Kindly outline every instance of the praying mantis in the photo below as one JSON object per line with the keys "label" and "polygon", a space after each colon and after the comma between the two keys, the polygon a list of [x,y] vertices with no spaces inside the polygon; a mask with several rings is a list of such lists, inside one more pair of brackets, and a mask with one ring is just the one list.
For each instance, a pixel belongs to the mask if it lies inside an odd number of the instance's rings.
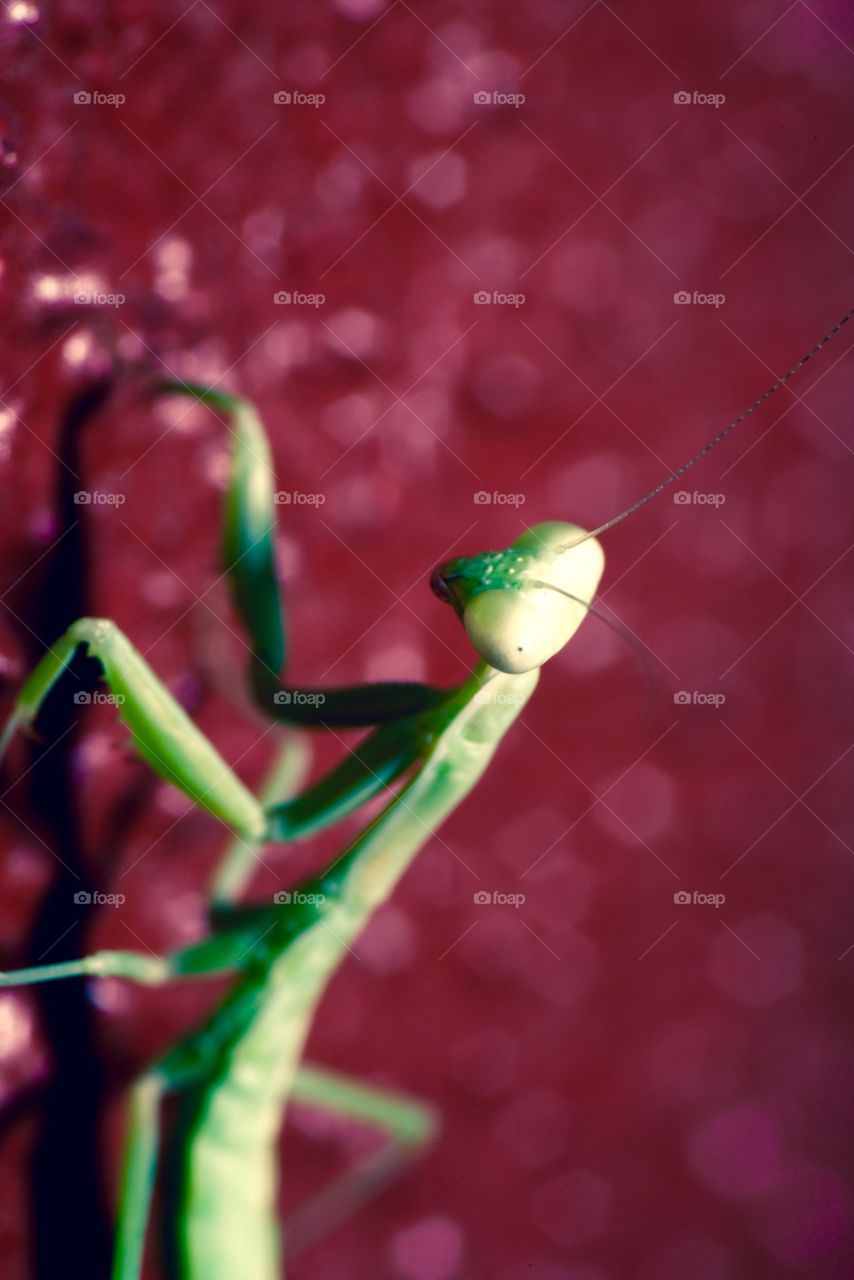
{"label": "praying mantis", "polygon": [[[349,1208],[429,1140],[436,1124],[430,1108],[303,1062],[305,1040],[328,981],[377,907],[386,901],[422,846],[472,790],[537,686],[541,667],[570,641],[590,610],[605,566],[599,535],[636,511],[708,453],[816,355],[850,319],[853,309],[800,361],[694,456],[626,510],[591,532],[558,520],[529,527],[505,550],[455,558],[436,568],[430,581],[435,595],[454,608],[478,657],[469,678],[452,690],[402,682],[313,691],[310,696],[282,682],[287,665],[286,629],[275,563],[274,475],[266,432],[249,401],[189,383],[163,382],[158,392],[192,397],[219,413],[231,430],[231,467],[226,496],[223,565],[250,652],[248,682],[258,708],[283,725],[306,729],[369,728],[358,747],[320,780],[283,800],[290,768],[287,749],[260,796],[253,795],[187,715],[129,639],[108,619],[81,618],[50,648],[24,683],[0,740],[0,756],[18,730],[34,725],[41,705],[82,647],[98,662],[136,749],[155,772],[228,827],[233,837],[210,885],[208,936],[164,957],[115,950],[0,975],[4,987],[79,977],[112,977],[152,986],[183,978],[233,974],[232,987],[202,1025],[148,1068],[131,1087],[118,1204],[112,1280],[139,1280],[145,1256],[155,1183],[160,1179],[164,1265],[179,1280],[277,1280],[285,1263],[275,1208],[278,1169],[275,1142],[288,1103],[294,1099],[377,1127],[386,1144],[332,1189]],[[387,803],[327,867],[269,903],[242,899],[260,847],[305,839],[386,795]],[[176,1120],[161,1144],[161,1110],[167,1094],[177,1097]],[[332,1213],[335,1197],[321,1193],[325,1209]]]}

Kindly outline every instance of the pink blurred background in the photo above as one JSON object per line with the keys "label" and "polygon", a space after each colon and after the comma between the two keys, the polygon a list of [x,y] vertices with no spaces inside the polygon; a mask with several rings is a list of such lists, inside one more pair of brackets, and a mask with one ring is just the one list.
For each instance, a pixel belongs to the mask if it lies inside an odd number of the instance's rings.
{"label": "pink blurred background", "polygon": [[[451,554],[504,546],[528,523],[554,518],[599,525],[679,465],[819,340],[851,305],[853,13],[841,0],[699,3],[333,3],[58,4],[19,0],[0,18],[4,333],[0,419],[1,654],[5,709],[62,610],[60,533],[78,548],[87,608],[118,621],[247,781],[258,783],[272,754],[267,730],[235,700],[242,652],[216,559],[227,441],[215,418],[183,402],[147,403],[131,376],[82,429],[74,486],[114,497],[79,508],[70,534],[54,497],[69,464],[58,426],[75,396],[96,394],[112,356],[250,395],[269,426],[282,490],[280,554],[298,684],[400,678],[458,681],[471,658],[457,620],[428,592],[429,569]],[[317,1060],[431,1100],[443,1112],[443,1133],[426,1157],[355,1218],[293,1262],[293,1280],[760,1280],[851,1275],[852,1203],[844,1182],[850,1099],[851,876],[850,717],[851,364],[852,326],[684,482],[609,534],[601,607],[635,636],[628,644],[594,618],[544,671],[539,692],[482,785],[427,848],[333,983],[309,1046]],[[223,830],[145,772],[109,708],[96,708],[55,754],[71,769],[81,831],[45,809],[53,777],[20,746],[2,775],[2,966],[109,946],[163,951],[199,936],[204,879],[223,847]],[[3,1280],[54,1274],[51,1251],[73,1249],[82,1274],[100,1274],[110,1190],[96,1163],[114,1149],[120,1085],[211,1004],[210,986],[154,994],[113,982],[0,996]],[[295,1110],[282,1143],[285,1207],[353,1158],[363,1137]],[[70,839],[79,875],[127,902],[79,917],[58,860]],[[525,895],[518,907],[475,902],[482,893]],[[317,741],[316,769],[342,752]],[[266,894],[281,880],[263,872],[252,891]],[[80,291],[124,300],[74,303]]]}

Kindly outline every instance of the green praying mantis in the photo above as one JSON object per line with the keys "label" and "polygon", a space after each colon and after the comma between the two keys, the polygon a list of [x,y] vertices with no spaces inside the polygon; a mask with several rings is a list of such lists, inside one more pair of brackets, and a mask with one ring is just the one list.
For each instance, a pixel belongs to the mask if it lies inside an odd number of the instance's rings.
{"label": "green praying mantis", "polygon": [[[209,888],[209,934],[195,944],[162,957],[118,950],[0,975],[4,987],[68,978],[110,976],[148,985],[207,975],[234,975],[230,990],[201,1026],[147,1069],[131,1088],[119,1191],[112,1280],[138,1280],[143,1266],[155,1184],[159,1178],[165,1268],[180,1280],[277,1280],[285,1262],[275,1209],[278,1171],[275,1142],[288,1103],[294,1099],[375,1126],[386,1139],[382,1147],[321,1196],[320,1211],[330,1217],[352,1208],[430,1138],[436,1125],[431,1108],[303,1062],[304,1044],[319,1002],[333,973],[377,907],[386,901],[419,850],[475,785],[537,686],[541,666],[573,637],[590,609],[605,565],[598,536],[648,502],[709,452],[820,351],[854,314],[853,308],[810,352],[692,458],[626,510],[590,533],[570,523],[549,522],[527,529],[507,550],[453,559],[433,571],[431,588],[460,618],[478,659],[468,679],[448,691],[406,681],[315,691],[311,697],[283,683],[288,648],[274,554],[274,478],[267,435],[250,402],[187,383],[163,383],[160,392],[194,397],[219,413],[231,430],[231,456],[223,544],[224,567],[250,652],[248,681],[257,707],[282,724],[306,729],[368,728],[364,741],[322,779],[286,799],[293,764],[287,748],[260,796],[252,794],[186,714],[128,638],[108,619],[81,618],[49,649],[24,684],[0,740],[0,756],[17,730],[34,724],[42,704],[81,647],[97,660],[136,748],[154,771],[227,826],[234,835]],[[387,794],[387,804],[325,869],[269,903],[243,900],[260,846],[303,840]],[[177,1098],[176,1117],[163,1144],[160,1137],[162,1103],[169,1093]]]}

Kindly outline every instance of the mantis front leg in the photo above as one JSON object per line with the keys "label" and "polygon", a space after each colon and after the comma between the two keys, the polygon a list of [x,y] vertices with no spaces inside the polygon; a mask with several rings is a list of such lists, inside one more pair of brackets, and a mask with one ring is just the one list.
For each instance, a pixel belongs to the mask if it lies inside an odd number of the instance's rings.
{"label": "mantis front leg", "polygon": [[[393,782],[413,762],[418,748],[406,718],[381,727],[325,778],[294,800],[273,805],[266,813],[264,803],[275,799],[278,776],[259,801],[245,786],[192,721],[123,632],[110,620],[84,618],[73,624],[36,666],[24,685],[0,739],[0,757],[17,729],[33,724],[46,697],[68,667],[78,647],[85,646],[102,667],[120,718],[130,729],[138,751],[162,778],[179,788],[195,802],[225,822],[239,837],[215,884],[215,900],[228,900],[243,886],[259,842],[301,839],[351,812]],[[294,745],[282,783],[300,768],[304,755]]]}
{"label": "mantis front leg", "polygon": [[[388,788],[414,763],[418,753],[418,737],[411,720],[400,720],[383,725],[347,754],[344,760],[319,781],[294,798],[283,800],[276,770],[262,793],[262,801],[266,803],[267,839],[271,841],[291,841],[303,839],[352,813],[367,801]],[[232,902],[248,880],[257,853],[257,842],[238,837],[219,869],[213,886],[213,907]]]}
{"label": "mantis front leg", "polygon": [[446,691],[415,682],[379,682],[358,686],[295,690],[279,678],[287,662],[287,642],[283,603],[275,564],[275,492],[272,459],[267,434],[253,405],[241,398],[191,383],[165,382],[159,388],[160,393],[190,396],[223,414],[232,436],[231,469],[226,499],[226,514],[222,551],[223,568],[229,580],[233,601],[250,643],[249,684],[257,705],[268,718],[305,727],[366,727],[404,718],[440,705]]}
{"label": "mantis front leg", "polygon": [[131,731],[137,749],[158,774],[240,834],[261,839],[267,826],[261,805],[221,757],[209,740],[200,732],[123,632],[109,619],[83,618],[74,623],[44,656],[24,684],[0,741],[0,755],[17,729],[33,723],[43,701],[65,671],[79,646],[84,646],[103,668],[105,679],[115,699],[119,716]]}
{"label": "mantis front leg", "polygon": [[[264,818],[264,829],[258,836],[237,836],[224,856],[214,881],[211,915],[216,930],[196,944],[162,957],[135,952],[103,951],[75,960],[0,973],[0,987],[29,985],[78,977],[115,977],[146,985],[159,985],[174,978],[206,976],[240,969],[240,958],[250,951],[279,915],[270,905],[231,906],[248,879],[262,837],[274,840],[303,838],[351,813],[368,800],[388,789],[417,759],[419,739],[411,725],[397,724],[381,728],[318,782],[290,800],[281,800],[282,789],[287,790],[305,761],[302,752],[286,743],[257,801]],[[275,796],[279,801],[265,809]]]}

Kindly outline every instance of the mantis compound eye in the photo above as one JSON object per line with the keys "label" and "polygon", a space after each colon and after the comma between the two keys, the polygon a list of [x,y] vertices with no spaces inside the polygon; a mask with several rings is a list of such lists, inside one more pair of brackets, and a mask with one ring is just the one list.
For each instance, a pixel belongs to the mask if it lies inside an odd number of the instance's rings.
{"label": "mantis compound eye", "polygon": [[505,551],[453,560],[435,570],[430,582],[436,595],[453,605],[479,655],[489,665],[508,674],[522,674],[543,664],[566,644],[584,620],[604,569],[604,554],[599,543],[577,526],[561,522],[548,522],[529,529]]}
{"label": "mantis compound eye", "polygon": [[490,589],[475,595],[464,612],[463,621],[469,637],[477,652],[490,666],[509,674],[521,674],[541,665],[551,655],[547,650],[538,612],[525,593],[518,590]]}
{"label": "mantis compound eye", "polygon": [[447,566],[440,566],[433,570],[430,580],[431,589],[437,597],[447,603],[456,605],[452,588],[453,579],[449,573],[446,577]]}

